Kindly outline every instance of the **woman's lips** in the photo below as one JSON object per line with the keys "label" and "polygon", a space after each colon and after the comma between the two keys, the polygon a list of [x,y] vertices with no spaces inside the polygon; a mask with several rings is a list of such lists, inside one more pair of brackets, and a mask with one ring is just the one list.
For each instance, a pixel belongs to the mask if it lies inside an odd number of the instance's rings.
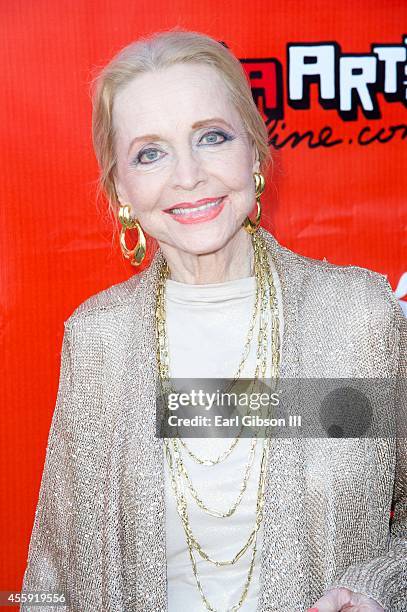
{"label": "woman's lips", "polygon": [[213,219],[218,216],[223,209],[226,196],[224,196],[215,203],[206,204],[204,208],[198,209],[201,207],[183,208],[181,212],[177,213],[165,211],[168,214],[176,221],[182,224],[202,223]]}

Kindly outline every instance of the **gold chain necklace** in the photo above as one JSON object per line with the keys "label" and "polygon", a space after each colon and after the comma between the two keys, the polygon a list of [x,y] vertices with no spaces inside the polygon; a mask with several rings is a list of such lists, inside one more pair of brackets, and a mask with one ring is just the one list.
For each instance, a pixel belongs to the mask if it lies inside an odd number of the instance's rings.
{"label": "gold chain necklace", "polygon": [[[229,612],[234,612],[240,608],[246,598],[252,575],[257,543],[257,534],[263,517],[265,476],[270,444],[269,436],[264,438],[256,510],[256,517],[255,526],[246,544],[240,550],[231,561],[218,561],[210,559],[193,536],[190,528],[185,497],[176,482],[176,472],[180,473],[179,469],[175,470],[168,439],[165,440],[166,457],[170,468],[171,480],[177,503],[177,507],[185,532],[193,571],[199,591],[206,608],[211,612],[216,612],[207,599],[203,591],[198,575],[193,551],[194,547],[203,558],[217,565],[228,565],[237,561],[246,551],[253,541],[253,548],[251,560],[247,578],[239,602],[231,608]],[[279,325],[276,294],[267,254],[267,247],[263,240],[255,240],[258,236],[254,235],[253,244],[255,251],[260,247],[262,269],[259,275],[257,292],[256,296],[260,294],[259,288],[265,279],[269,290],[269,304],[272,315],[272,344],[271,377],[277,382],[279,374],[280,358]],[[169,378],[168,347],[166,336],[165,315],[164,303],[157,299],[156,318],[157,325],[156,330],[158,366],[160,377],[162,383]],[[259,341],[267,337],[266,328],[266,320],[260,322],[259,340],[258,344],[256,374],[258,373],[259,363],[268,355]],[[158,295],[164,296],[163,288],[167,274],[162,274]],[[243,364],[247,357],[248,351],[243,357]],[[238,376],[243,366],[239,365]],[[265,302],[262,298],[262,307]],[[262,372],[264,376],[264,368]]]}
{"label": "gold chain necklace", "polygon": [[[254,310],[241,361],[235,376],[227,390],[229,392],[239,379],[241,372],[249,353],[260,301],[260,321],[258,338],[256,371],[253,380],[258,379],[260,368],[264,379],[266,370],[267,350],[268,340],[267,336],[268,314],[268,292],[273,304],[275,299],[274,285],[268,262],[266,244],[254,233],[252,239],[254,254],[254,263],[256,282],[256,297]],[[169,381],[169,370],[168,343],[165,320],[165,283],[170,271],[166,261],[159,272],[159,281],[157,293],[156,318],[157,358],[163,396],[167,393],[175,391]],[[182,445],[191,458],[198,463],[205,465],[214,465],[226,459],[236,446],[241,436],[243,425],[238,434],[229,447],[215,459],[202,459],[192,452],[182,438],[178,438]]]}
{"label": "gold chain necklace", "polygon": [[264,438],[261,466],[256,505],[258,510],[256,514],[255,524],[246,542],[239,550],[232,559],[219,561],[211,558],[203,549],[193,534],[190,525],[186,499],[179,482],[177,482],[177,474],[173,464],[173,458],[171,453],[166,454],[172,477],[172,484],[176,499],[178,513],[181,519],[189,543],[199,554],[206,561],[219,567],[221,566],[234,565],[244,554],[252,543],[261,523],[262,517],[262,496],[265,472],[263,465],[267,454],[266,450],[268,446],[266,443],[266,438]]}
{"label": "gold chain necklace", "polygon": [[[249,539],[245,546],[236,554],[231,563],[222,561],[213,560],[201,550],[200,546],[192,536],[189,524],[185,499],[180,500],[174,471],[171,467],[172,458],[167,456],[167,460],[169,461],[171,481],[177,502],[177,510],[180,515],[186,536],[189,554],[193,571],[197,586],[203,602],[207,610],[211,612],[218,612],[207,599],[199,579],[194,552],[194,548],[197,549],[199,554],[208,561],[218,566],[234,564],[244,554],[252,542],[253,548],[247,577],[240,597],[238,603],[231,607],[227,612],[234,612],[240,609],[247,595],[253,572],[254,562],[257,549],[257,535],[263,518],[264,500],[264,494],[266,467],[268,462],[269,448],[269,439],[264,437],[257,498],[256,509],[256,520],[255,527],[249,537]],[[167,452],[169,447],[166,447]]]}
{"label": "gold chain necklace", "polygon": [[[173,469],[177,469],[179,480],[185,479],[187,485],[190,490],[191,494],[198,506],[208,514],[221,518],[225,518],[231,516],[236,510],[241,501],[247,486],[251,467],[252,467],[255,448],[257,444],[257,437],[252,443],[247,464],[244,473],[243,482],[236,500],[234,504],[225,512],[211,509],[201,500],[192,483],[184,464],[178,445],[178,441],[182,442],[182,440],[173,439],[171,442],[177,457],[177,462],[171,462]],[[267,353],[264,352],[263,371],[263,378],[265,375]],[[264,334],[264,336],[267,342],[267,334]],[[263,328],[267,328],[265,324]],[[168,448],[168,453],[171,453]],[[256,436],[258,431],[257,429]]]}
{"label": "gold chain necklace", "polygon": [[209,515],[221,518],[226,518],[234,514],[241,501],[247,486],[255,454],[257,443],[257,438],[254,438],[250,449],[248,462],[245,469],[243,479],[243,483],[236,499],[230,508],[226,512],[210,509],[201,499],[191,481],[179,451],[178,442],[177,438],[173,440],[173,446],[177,455],[178,471],[179,477],[183,476],[187,484],[191,494],[198,506]]}

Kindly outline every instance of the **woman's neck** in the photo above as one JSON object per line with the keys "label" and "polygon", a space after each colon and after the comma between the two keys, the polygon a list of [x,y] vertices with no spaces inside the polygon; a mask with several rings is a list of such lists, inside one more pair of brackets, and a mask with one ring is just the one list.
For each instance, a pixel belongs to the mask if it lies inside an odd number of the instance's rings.
{"label": "woman's neck", "polygon": [[170,279],[179,282],[191,284],[203,284],[218,283],[253,276],[253,249],[250,236],[243,228],[235,234],[223,248],[213,253],[197,255],[180,250],[164,243],[159,243],[161,249],[170,269]]}

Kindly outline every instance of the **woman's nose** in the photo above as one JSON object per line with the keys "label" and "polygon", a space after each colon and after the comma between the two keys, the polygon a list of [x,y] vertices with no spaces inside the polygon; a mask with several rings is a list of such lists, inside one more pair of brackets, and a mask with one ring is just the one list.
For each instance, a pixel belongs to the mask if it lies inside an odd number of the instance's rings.
{"label": "woman's nose", "polygon": [[178,187],[190,190],[194,188],[197,183],[205,179],[204,170],[200,159],[199,158],[199,154],[191,150],[182,152],[178,155],[172,176],[173,187]]}

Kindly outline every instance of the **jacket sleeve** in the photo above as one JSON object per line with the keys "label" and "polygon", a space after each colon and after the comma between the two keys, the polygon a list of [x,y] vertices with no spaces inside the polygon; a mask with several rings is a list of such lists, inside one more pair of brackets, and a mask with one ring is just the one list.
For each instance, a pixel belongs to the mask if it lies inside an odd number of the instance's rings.
{"label": "jacket sleeve", "polygon": [[[71,427],[69,414],[73,399],[73,391],[70,330],[65,323],[61,354],[60,376],[56,402],[50,428],[44,466],[29,547],[27,564],[23,579],[21,592],[53,592],[67,595],[68,587],[67,579],[68,575],[69,544],[71,531],[71,521],[74,504],[70,475],[71,466],[69,458],[71,453],[70,442],[70,433]],[[35,612],[47,611],[64,612],[71,608],[64,606],[32,606],[22,603],[20,610]]]}
{"label": "jacket sleeve", "polygon": [[391,337],[395,339],[394,349],[398,351],[398,361],[395,402],[397,435],[396,440],[396,463],[392,505],[394,509],[394,515],[390,527],[387,553],[366,562],[350,566],[340,578],[330,585],[329,589],[343,587],[372,598],[384,608],[386,612],[401,612],[407,610],[407,439],[406,435],[407,423],[407,367],[406,363],[407,345],[407,322],[398,303],[391,290],[390,285],[386,282],[386,289],[394,314],[395,325]]}

